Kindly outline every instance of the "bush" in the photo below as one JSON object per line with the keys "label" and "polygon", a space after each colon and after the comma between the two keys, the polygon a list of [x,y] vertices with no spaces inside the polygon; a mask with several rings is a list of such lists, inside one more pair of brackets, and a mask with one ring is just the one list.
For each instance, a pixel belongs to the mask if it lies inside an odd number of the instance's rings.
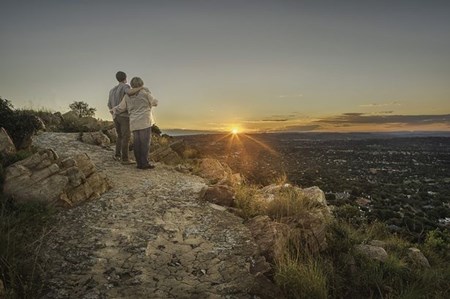
{"label": "bush", "polygon": [[45,128],[45,126],[41,120],[37,117],[31,113],[27,111],[15,110],[12,104],[8,100],[0,98],[0,127],[3,127],[7,131],[14,143],[17,149],[23,149],[28,148],[31,144],[31,138],[37,130]]}

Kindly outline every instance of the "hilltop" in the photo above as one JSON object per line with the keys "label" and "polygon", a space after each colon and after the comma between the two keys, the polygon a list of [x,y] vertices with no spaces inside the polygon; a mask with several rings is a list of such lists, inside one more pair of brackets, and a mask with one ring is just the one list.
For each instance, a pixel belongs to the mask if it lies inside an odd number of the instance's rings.
{"label": "hilltop", "polygon": [[199,193],[208,183],[200,177],[178,172],[172,167],[160,164],[152,171],[137,170],[134,166],[124,166],[112,159],[112,152],[108,149],[79,142],[77,133],[48,133],[36,135],[33,142],[38,148],[52,148],[65,157],[81,152],[86,152],[98,168],[107,174],[112,188],[97,199],[67,210],[57,213],[55,222],[49,230],[45,243],[41,249],[46,270],[44,280],[45,287],[44,298],[64,298],[68,296],[80,298],[149,298],[213,298],[228,295],[232,298],[248,298],[268,288],[267,281],[261,281],[249,273],[251,261],[257,259],[257,246],[242,219],[215,206],[199,200]]}

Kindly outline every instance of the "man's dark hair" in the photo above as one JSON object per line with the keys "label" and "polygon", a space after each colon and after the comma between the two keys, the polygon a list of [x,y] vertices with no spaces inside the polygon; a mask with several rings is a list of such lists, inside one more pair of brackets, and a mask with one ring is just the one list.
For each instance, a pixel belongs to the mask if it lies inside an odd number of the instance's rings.
{"label": "man's dark hair", "polygon": [[124,79],[125,81],[127,77],[125,73],[121,71],[118,71],[116,74],[116,79],[120,82],[124,81]]}

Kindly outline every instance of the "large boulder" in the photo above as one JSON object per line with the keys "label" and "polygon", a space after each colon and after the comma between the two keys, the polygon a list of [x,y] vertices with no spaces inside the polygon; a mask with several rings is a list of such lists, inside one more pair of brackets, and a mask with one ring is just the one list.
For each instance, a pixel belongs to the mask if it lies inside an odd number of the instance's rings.
{"label": "large boulder", "polygon": [[86,143],[100,146],[105,147],[109,145],[111,143],[109,138],[101,131],[97,131],[95,132],[83,132],[81,138],[82,142]]}
{"label": "large boulder", "polygon": [[150,153],[150,159],[155,162],[162,162],[169,165],[176,165],[182,162],[182,158],[174,151],[168,146],[162,146],[158,147]]}
{"label": "large boulder", "polygon": [[273,221],[267,216],[260,215],[253,218],[249,220],[246,224],[250,231],[258,246],[260,254],[264,256],[267,260],[272,262],[282,251],[283,242],[289,230],[288,226],[286,224],[278,223]]}
{"label": "large boulder", "polygon": [[12,155],[16,153],[16,148],[12,140],[6,131],[2,126],[0,129],[0,156],[7,156]]}
{"label": "large boulder", "polygon": [[230,186],[226,185],[212,185],[214,186],[209,186],[202,195],[202,199],[215,204],[223,206],[229,206],[229,207],[233,206],[234,201],[235,197],[235,191]]}
{"label": "large boulder", "polygon": [[233,186],[240,183],[236,181],[236,176],[233,175],[232,171],[228,165],[222,163],[216,159],[209,158],[199,159],[196,169],[196,174],[208,180],[210,184],[222,184],[229,185]]}
{"label": "large boulder", "polygon": [[95,166],[86,154],[80,154],[71,158],[67,158],[61,161],[56,152],[50,149],[46,149],[38,152],[27,158],[8,167],[5,172],[5,179],[3,192],[18,202],[38,201],[57,206],[72,206],[89,199],[96,198],[111,187],[104,173],[98,172]]}

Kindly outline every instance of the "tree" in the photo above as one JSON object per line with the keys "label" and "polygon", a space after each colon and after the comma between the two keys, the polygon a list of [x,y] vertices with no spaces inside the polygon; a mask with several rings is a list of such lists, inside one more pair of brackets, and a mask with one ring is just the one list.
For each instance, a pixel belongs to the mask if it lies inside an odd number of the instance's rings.
{"label": "tree", "polygon": [[83,117],[93,117],[95,114],[96,108],[90,108],[88,104],[82,101],[76,101],[69,105],[70,109],[76,113],[80,118]]}

